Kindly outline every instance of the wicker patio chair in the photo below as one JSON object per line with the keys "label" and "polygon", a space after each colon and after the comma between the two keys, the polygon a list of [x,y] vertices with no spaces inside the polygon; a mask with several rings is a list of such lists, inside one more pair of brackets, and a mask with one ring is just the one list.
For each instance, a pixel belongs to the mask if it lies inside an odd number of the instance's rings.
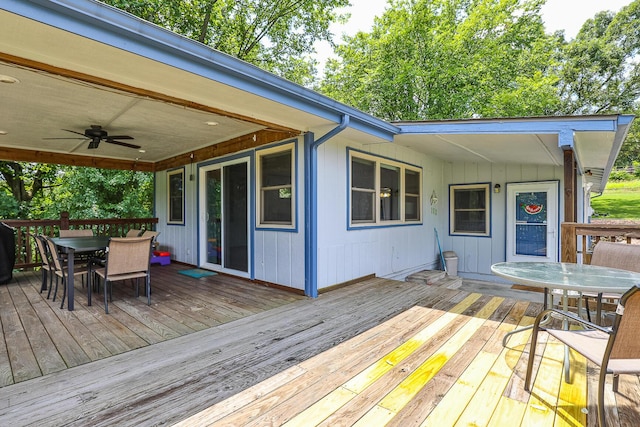
{"label": "wicker patio chair", "polygon": [[[63,308],[66,296],[67,284],[67,263],[56,247],[55,243],[50,238],[45,238],[47,243],[47,248],[51,256],[51,265],[54,267],[53,272],[56,276],[56,281],[53,296],[53,301],[55,301],[58,289],[59,278],[61,279],[63,288],[63,293],[61,301],[61,308]],[[87,265],[79,263],[74,264],[74,276],[82,276],[87,275],[88,271]],[[50,298],[52,287],[50,287],[47,295],[47,299]]]}
{"label": "wicker patio chair", "polygon": [[[150,305],[150,263],[152,239],[149,237],[126,237],[124,238],[112,238],[107,249],[107,254],[104,267],[91,268],[90,280],[95,280],[97,276],[103,279],[104,283],[104,293],[105,313],[108,313],[108,303],[112,298],[112,282],[130,279],[136,279],[135,294],[137,298],[139,295],[139,287],[138,282],[140,278],[144,278],[148,305]],[[91,305],[92,282],[88,287],[88,304]]]}
{"label": "wicker patio chair", "polygon": [[[619,374],[640,374],[640,342],[637,338],[637,332],[640,328],[640,285],[636,285],[624,294],[620,299],[612,328],[606,328],[596,325],[570,313],[555,309],[544,310],[536,318],[532,335],[526,375],[524,387],[526,391],[531,391],[532,372],[538,335],[540,331],[546,331],[554,337],[579,353],[600,367],[597,397],[597,410],[599,427],[605,427],[604,392],[606,374],[614,374],[613,387],[614,393],[618,391]],[[558,317],[579,323],[585,328],[580,330],[560,329],[554,329],[540,326],[540,322],[549,316]]]}

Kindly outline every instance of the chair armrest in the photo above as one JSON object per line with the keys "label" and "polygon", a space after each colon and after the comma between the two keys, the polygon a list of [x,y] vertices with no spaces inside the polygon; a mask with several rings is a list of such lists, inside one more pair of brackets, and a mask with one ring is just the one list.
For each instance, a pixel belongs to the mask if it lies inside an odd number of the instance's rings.
{"label": "chair armrest", "polygon": [[[595,329],[608,334],[612,334],[612,329],[604,327],[588,321],[572,313],[557,309],[553,308],[544,310],[537,316],[535,321],[535,325],[539,327],[541,321],[551,315],[555,315],[561,318],[565,318],[574,322],[579,323],[591,329]],[[540,327],[540,329],[546,330],[548,328]]]}

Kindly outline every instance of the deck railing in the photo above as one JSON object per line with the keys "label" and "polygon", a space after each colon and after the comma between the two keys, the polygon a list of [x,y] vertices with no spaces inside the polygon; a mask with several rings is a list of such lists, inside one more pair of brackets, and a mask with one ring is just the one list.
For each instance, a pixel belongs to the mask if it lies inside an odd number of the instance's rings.
{"label": "deck railing", "polygon": [[76,229],[92,229],[95,235],[118,237],[124,236],[130,229],[153,230],[158,222],[158,218],[127,218],[97,219],[69,219],[68,213],[63,212],[60,219],[50,220],[0,220],[2,222],[15,229],[16,262],[15,269],[31,268],[40,265],[40,258],[32,236],[43,235],[53,237],[59,235],[59,230]]}
{"label": "deck railing", "polygon": [[640,225],[624,224],[593,224],[571,223],[566,222],[561,224],[561,246],[562,250],[561,257],[561,262],[584,263],[589,264],[593,247],[598,241],[603,240],[619,242],[624,242],[628,244],[634,243],[634,239],[640,239]]}

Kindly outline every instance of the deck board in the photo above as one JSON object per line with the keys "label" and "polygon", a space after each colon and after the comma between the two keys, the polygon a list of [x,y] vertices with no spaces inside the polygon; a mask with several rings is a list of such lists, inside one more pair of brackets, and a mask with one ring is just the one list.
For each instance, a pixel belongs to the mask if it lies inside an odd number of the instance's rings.
{"label": "deck board", "polygon": [[[528,426],[533,421],[546,425],[594,425],[593,382],[595,369],[577,366],[574,384],[564,385],[562,379],[562,346],[541,334],[538,349],[534,369],[536,385],[532,395],[522,389],[530,333],[514,334],[503,349],[501,339],[510,330],[530,323],[541,307],[538,294],[519,299],[511,288],[501,296],[501,288],[485,284],[473,292],[472,283],[453,289],[373,278],[310,299],[221,274],[197,280],[176,273],[182,266],[173,265],[154,268],[151,306],[146,306],[146,297],[134,298],[132,287],[116,288],[108,316],[98,295],[92,307],[87,306],[85,290],[77,287],[75,312],[62,310],[39,292],[39,275],[20,274],[18,288],[0,287],[0,321],[5,334],[0,349],[0,374],[8,384],[0,388],[0,419],[10,425],[69,426],[146,425],[304,425],[343,426],[496,425]],[[44,330],[56,344],[56,339],[75,341],[79,358],[104,358],[67,368],[48,361],[53,372],[14,383],[11,354],[29,354],[39,365],[45,365],[46,340],[32,348],[19,341],[41,339]],[[612,425],[638,425],[640,384],[637,376],[622,376],[620,393],[607,395]],[[17,365],[19,374],[37,371]],[[11,327],[22,322],[32,325],[23,329]],[[48,323],[41,331],[35,331],[39,321]],[[585,418],[583,411],[586,403],[590,414]]]}

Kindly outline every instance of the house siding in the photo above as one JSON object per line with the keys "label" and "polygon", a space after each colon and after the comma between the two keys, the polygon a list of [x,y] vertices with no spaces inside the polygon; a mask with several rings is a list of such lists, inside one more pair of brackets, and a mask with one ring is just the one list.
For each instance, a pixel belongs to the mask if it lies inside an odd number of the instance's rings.
{"label": "house siding", "polygon": [[[323,288],[372,274],[381,277],[403,279],[412,272],[437,267],[437,244],[435,238],[434,227],[441,228],[445,223],[447,212],[440,209],[442,202],[432,210],[428,199],[434,190],[441,198],[444,193],[443,172],[444,162],[394,144],[382,144],[360,145],[337,136],[318,148],[318,167],[320,174],[318,185],[318,204],[320,211],[318,217],[318,289]],[[386,226],[359,229],[349,228],[348,189],[348,148],[420,167],[422,171],[422,222],[414,225]]]}
{"label": "house siding", "polygon": [[[441,239],[443,243],[443,250],[451,250],[457,253],[458,259],[458,274],[465,277],[491,280],[495,278],[490,271],[491,264],[506,260],[506,183],[512,183],[556,180],[560,182],[561,189],[563,184],[563,167],[529,165],[525,164],[495,164],[487,163],[447,162],[444,168],[444,174],[447,185],[454,184],[467,184],[483,182],[491,182],[490,189],[496,184],[501,184],[501,193],[491,193],[491,237],[449,236],[449,221],[448,216]],[[563,198],[560,197],[558,209],[560,221],[562,221],[564,210]],[[448,212],[449,200],[447,191],[444,209]]]}

